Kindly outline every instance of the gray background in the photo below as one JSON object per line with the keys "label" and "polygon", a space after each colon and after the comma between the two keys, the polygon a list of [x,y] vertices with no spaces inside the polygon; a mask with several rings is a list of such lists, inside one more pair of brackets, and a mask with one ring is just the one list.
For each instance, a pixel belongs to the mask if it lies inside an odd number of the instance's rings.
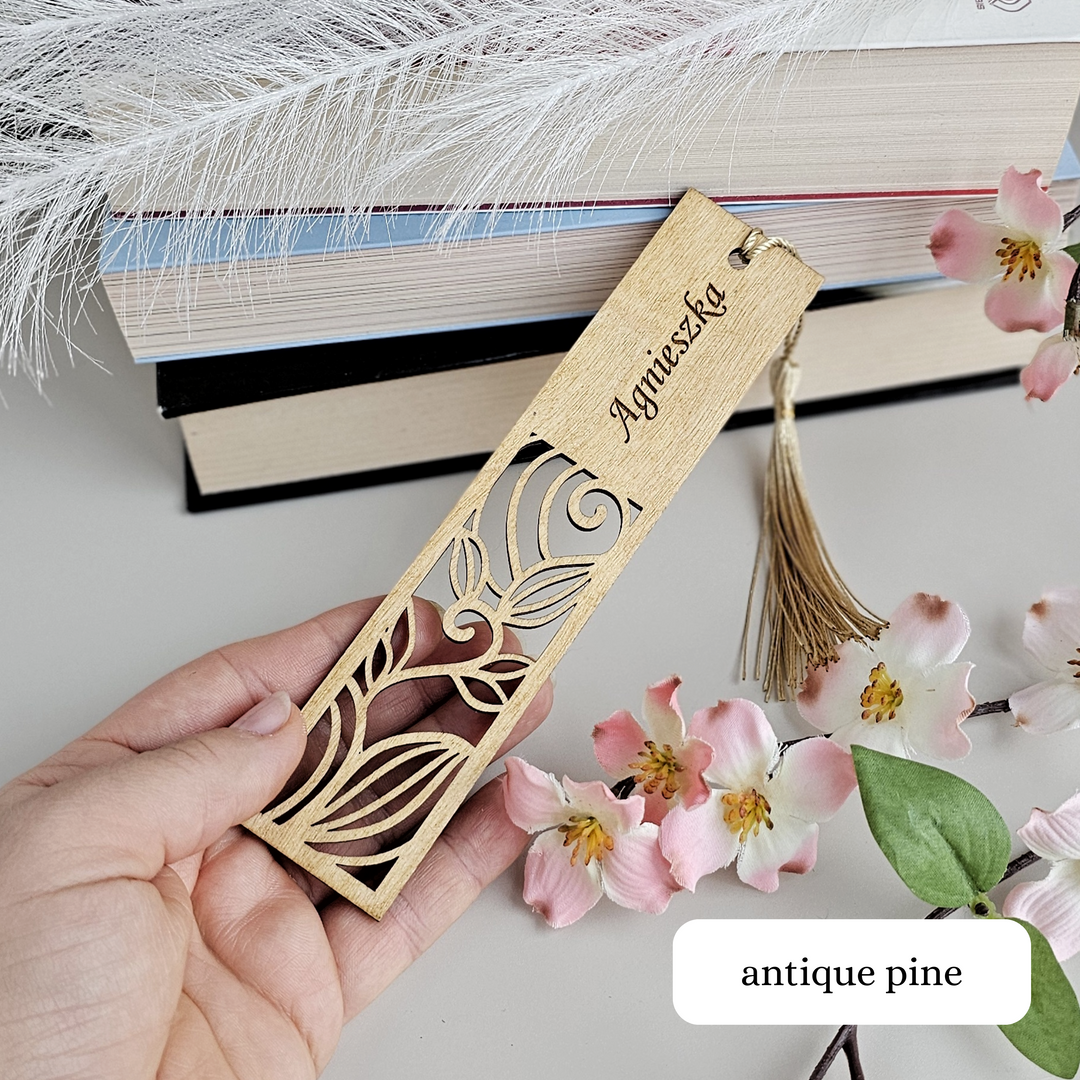
{"label": "gray background", "polygon": [[[16,775],[79,734],[156,677],[216,645],[293,624],[329,607],[389,589],[469,481],[460,475],[194,516],[183,511],[180,430],[156,415],[153,368],[133,366],[110,314],[100,312],[78,335],[108,374],[82,359],[49,381],[47,402],[22,380],[0,380],[8,408],[0,414],[0,684],[6,690],[0,728],[0,781]],[[522,903],[520,861],[421,959],[348,1028],[326,1076],[338,1080],[568,1075],[611,1080],[637,1075],[807,1077],[833,1031],[815,1027],[697,1028],[681,1022],[671,1006],[670,942],[677,927],[692,918],[918,918],[927,909],[904,889],[874,845],[855,797],[822,831],[818,868],[804,878],[784,874],[778,894],[763,896],[721,871],[655,918],[602,903],[574,927],[553,932]],[[974,630],[962,657],[977,663],[970,685],[978,701],[1003,697],[1038,677],[1019,643],[1024,611],[1049,586],[1080,583],[1080,384],[1074,379],[1051,405],[1025,405],[1018,387],[807,420],[799,424],[812,501],[833,555],[857,595],[885,615],[913,590],[935,591],[965,607]],[[736,677],[739,633],[757,536],[759,487],[770,433],[763,428],[721,434],[559,666],[554,713],[519,751],[539,767],[583,779],[601,776],[590,747],[590,727],[618,708],[638,709],[645,683],[677,671],[686,714],[723,697],[758,695]],[[975,750],[954,769],[987,792],[1012,828],[1024,824],[1033,805],[1054,808],[1080,786],[1080,731],[1037,739],[1017,731],[1005,715],[968,722]],[[875,1028],[860,1033],[869,1080],[1035,1077],[1046,1075],[1020,1058],[993,1027]],[[781,738],[809,733],[792,705],[766,707]],[[1080,985],[1080,959],[1065,968]]]}

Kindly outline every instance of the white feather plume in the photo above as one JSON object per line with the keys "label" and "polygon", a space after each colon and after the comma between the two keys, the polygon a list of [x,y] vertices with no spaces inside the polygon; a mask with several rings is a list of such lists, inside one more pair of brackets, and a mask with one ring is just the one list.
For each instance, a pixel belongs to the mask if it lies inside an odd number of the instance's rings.
{"label": "white feather plume", "polygon": [[[756,84],[813,27],[818,33],[857,29],[881,8],[876,0],[408,0],[0,0],[0,356],[9,371],[24,370],[38,385],[54,369],[45,344],[51,316],[42,296],[46,283],[61,274],[74,292],[85,286],[77,254],[92,247],[110,193],[128,192],[130,209],[176,208],[213,215],[236,210],[254,190],[262,207],[301,212],[311,208],[311,162],[334,179],[319,202],[347,210],[347,228],[361,228],[372,206],[397,205],[415,174],[438,172],[454,212],[445,218],[444,237],[452,240],[483,205],[537,204],[574,185],[604,179],[588,162],[589,149],[601,138],[677,153],[678,142],[702,120],[686,103],[701,100],[702,78],[734,97]],[[199,231],[180,230],[169,258],[183,265],[198,262]],[[663,114],[669,122],[639,130],[637,118]],[[294,224],[286,214],[275,219],[284,239]],[[893,7],[912,7],[927,0],[892,0]],[[232,232],[238,250],[244,239],[242,228]]]}

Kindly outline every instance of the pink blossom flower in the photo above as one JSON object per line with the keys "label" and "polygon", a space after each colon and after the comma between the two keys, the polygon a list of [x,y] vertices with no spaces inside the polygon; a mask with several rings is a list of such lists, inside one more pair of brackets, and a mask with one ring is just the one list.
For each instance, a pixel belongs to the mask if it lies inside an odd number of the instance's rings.
{"label": "pink blossom flower", "polygon": [[1059,333],[1041,342],[1033,358],[1021,373],[1021,382],[1026,392],[1027,399],[1049,400],[1071,374],[1080,374],[1080,342],[1063,338]]}
{"label": "pink blossom flower", "polygon": [[679,889],[659,848],[657,825],[643,822],[645,798],[633,795],[621,801],[601,782],[577,783],[565,777],[562,784],[519,758],[507,758],[504,795],[507,814],[521,830],[540,833],[526,857],[524,899],[556,929],[573,923],[594,906],[604,892],[620,906],[655,913],[665,910],[672,894]]}
{"label": "pink blossom flower", "polygon": [[701,774],[713,760],[713,749],[709,744],[687,733],[677,701],[677,691],[682,679],[675,675],[648,687],[645,693],[642,710],[648,733],[628,711],[620,710],[593,729],[594,750],[599,763],[610,775],[618,779],[631,775],[644,792],[646,802],[645,821],[660,823],[675,797],[687,807],[695,807],[706,801],[710,792]]}
{"label": "pink blossom flower", "polygon": [[1031,733],[1044,734],[1080,726],[1080,589],[1068,588],[1046,592],[1028,611],[1023,632],[1023,644],[1051,677],[1010,695],[1009,705],[1018,726]]}
{"label": "pink blossom flower", "polygon": [[956,604],[922,592],[906,599],[889,618],[889,624],[873,647],[851,640],[840,647],[838,661],[810,670],[796,699],[801,715],[817,728],[832,733],[833,741],[847,748],[854,743],[899,756],[917,754],[946,759],[963,758],[970,750],[971,742],[959,726],[976,704],[966,686],[973,664],[955,662],[971,631],[965,614]]}
{"label": "pink blossom flower", "polygon": [[752,702],[734,698],[695,715],[693,727],[716,750],[716,757],[706,772],[706,779],[717,787],[703,806],[692,810],[680,805],[672,809],[661,824],[661,849],[670,862],[674,879],[692,891],[701,877],[736,860],[739,879],[760,890],[771,893],[779,887],[779,872],[806,873],[816,864],[818,822],[831,819],[857,785],[852,759],[844,750],[821,737],[799,740],[782,753],[764,712]]}
{"label": "pink blossom flower", "polygon": [[1062,324],[1067,291],[1077,263],[1063,250],[1063,211],[1039,185],[1040,170],[1021,173],[1011,166],[1001,180],[996,206],[1000,224],[985,224],[958,209],[947,210],[937,221],[931,233],[929,248],[942,275],[968,282],[988,282],[999,279],[989,290],[985,304],[986,316],[998,327],[1008,332],[1033,329],[1046,333]]}
{"label": "pink blossom flower", "polygon": [[1027,824],[1017,831],[1033,852],[1050,861],[1050,871],[1044,880],[1020,884],[1011,890],[1005,901],[1002,911],[1006,916],[1025,920],[1038,928],[1049,942],[1057,959],[1063,961],[1080,952],[1080,795],[1074,795],[1052,813],[1035,808]]}

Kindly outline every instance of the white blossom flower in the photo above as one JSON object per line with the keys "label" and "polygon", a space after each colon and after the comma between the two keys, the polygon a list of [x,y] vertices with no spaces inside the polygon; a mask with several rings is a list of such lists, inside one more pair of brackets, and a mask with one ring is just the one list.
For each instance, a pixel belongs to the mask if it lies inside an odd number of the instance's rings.
{"label": "white blossom flower", "polygon": [[1028,610],[1023,632],[1023,643],[1038,663],[1050,673],[1050,677],[1010,696],[1009,704],[1017,725],[1026,731],[1040,734],[1080,727],[1080,589],[1069,588],[1049,591]]}
{"label": "white blossom flower", "polygon": [[955,662],[971,632],[967,617],[957,604],[920,592],[906,599],[889,618],[889,625],[872,646],[848,640],[839,648],[839,660],[810,671],[796,699],[802,716],[819,729],[832,733],[833,742],[846,747],[856,743],[898,756],[922,755],[943,759],[963,758],[970,750],[971,742],[959,726],[976,705],[967,685],[972,664]]}

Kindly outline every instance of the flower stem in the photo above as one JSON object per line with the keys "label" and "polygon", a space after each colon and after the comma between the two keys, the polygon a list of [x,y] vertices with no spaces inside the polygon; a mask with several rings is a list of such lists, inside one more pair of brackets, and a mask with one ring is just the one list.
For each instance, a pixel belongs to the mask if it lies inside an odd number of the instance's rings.
{"label": "flower stem", "polygon": [[1066,298],[1063,333],[1064,340],[1075,341],[1080,337],[1080,260],[1072,278]]}
{"label": "flower stem", "polygon": [[[856,1025],[845,1025],[840,1028],[810,1075],[809,1080],[822,1080],[833,1062],[841,1050],[845,1048],[849,1040],[855,1037]],[[859,1073],[852,1072],[853,1080],[864,1080],[864,1075],[859,1064]],[[856,1049],[855,1055],[857,1063],[858,1057]],[[850,1069],[851,1059],[848,1055]]]}
{"label": "flower stem", "polygon": [[[866,1080],[859,1058],[855,1025],[845,1025],[840,1027],[811,1074],[808,1080],[822,1080],[837,1055],[843,1050],[847,1058],[851,1080]],[[1031,851],[1025,851],[1009,862],[999,882],[1003,882],[1040,860],[1042,857]],[[960,909],[955,907],[937,907],[923,917],[928,920],[936,920],[945,918]],[[1007,710],[986,708],[987,712]],[[993,702],[986,705],[1000,705],[1002,702]]]}
{"label": "flower stem", "polygon": [[[999,883],[1007,880],[1016,874],[1039,861],[1042,857],[1031,851],[1026,851],[1008,863]],[[955,907],[938,907],[924,917],[926,919],[943,919],[959,909]]]}
{"label": "flower stem", "polygon": [[1063,231],[1066,230],[1080,218],[1080,204],[1063,215]]}
{"label": "flower stem", "polygon": [[843,1047],[848,1064],[850,1080],[865,1080],[865,1075],[861,1064],[857,1039],[857,1027],[852,1025]]}
{"label": "flower stem", "polygon": [[995,713],[1007,712],[1010,711],[1009,703],[1008,699],[1001,699],[977,704],[969,715],[969,718]]}

